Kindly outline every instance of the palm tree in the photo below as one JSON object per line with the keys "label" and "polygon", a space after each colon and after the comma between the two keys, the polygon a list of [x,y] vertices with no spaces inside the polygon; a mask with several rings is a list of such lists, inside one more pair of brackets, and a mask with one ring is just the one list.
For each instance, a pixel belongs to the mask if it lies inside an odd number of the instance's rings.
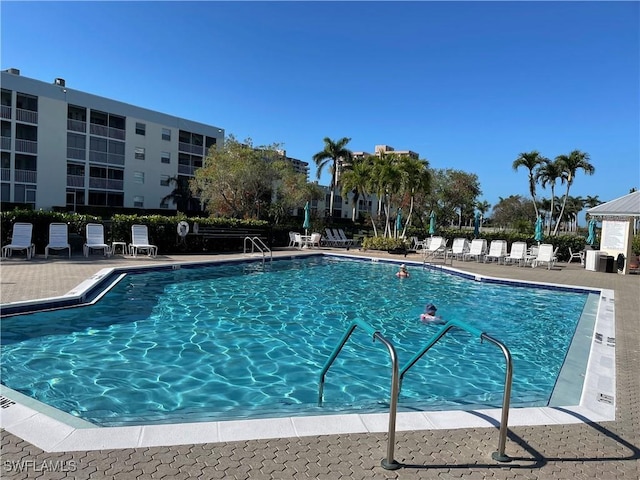
{"label": "palm tree", "polygon": [[342,197],[346,198],[349,192],[353,193],[352,216],[352,221],[355,222],[358,214],[357,210],[358,206],[358,201],[361,195],[366,199],[368,192],[368,188],[372,163],[368,158],[353,159],[355,160],[341,176]]}
{"label": "palm tree", "polygon": [[171,193],[162,198],[161,202],[172,202],[176,204],[177,211],[184,213],[192,208],[195,198],[192,194],[189,183],[189,179],[185,176],[172,176],[167,179],[168,183],[174,185],[174,188]]}
{"label": "palm tree", "polygon": [[319,180],[324,167],[330,164],[331,173],[332,177],[330,187],[330,207],[329,205],[330,216],[333,216],[333,209],[335,190],[337,183],[338,168],[341,162],[351,163],[353,156],[352,152],[345,147],[351,139],[346,136],[336,142],[327,137],[323,139],[325,145],[323,150],[313,155],[313,160],[317,166],[317,179]]}
{"label": "palm tree", "polygon": [[536,185],[535,170],[546,160],[545,157],[541,156],[539,152],[535,150],[527,153],[520,153],[519,157],[512,164],[513,169],[517,171],[519,167],[524,166],[529,170],[529,191],[534,204],[536,219],[539,215],[536,203]]}
{"label": "palm tree", "polygon": [[408,225],[410,225],[415,203],[416,194],[429,191],[431,187],[431,173],[429,169],[429,164],[427,160],[410,158],[411,157],[400,157],[399,164],[401,179],[401,192],[404,196],[409,195],[410,201],[409,211],[406,217],[404,227],[400,235],[404,237]]}
{"label": "palm tree", "polygon": [[553,218],[555,194],[555,187],[558,179],[564,184],[567,176],[562,167],[558,161],[552,161],[546,158],[545,158],[543,162],[539,167],[536,174],[536,180],[540,180],[542,188],[546,188],[547,184],[550,184],[551,193],[550,208],[551,216],[548,228],[548,233],[550,236],[553,222]]}
{"label": "palm tree", "polygon": [[[595,167],[589,162],[590,158],[588,153],[575,150],[568,155],[561,155],[555,158],[557,162],[559,162],[566,175],[567,188],[563,200],[562,208],[560,212],[559,219],[563,217],[565,208],[569,197],[569,192],[575,178],[578,169],[582,169],[587,175],[592,175],[595,171]],[[559,220],[556,224],[553,235],[557,234],[559,223]]]}

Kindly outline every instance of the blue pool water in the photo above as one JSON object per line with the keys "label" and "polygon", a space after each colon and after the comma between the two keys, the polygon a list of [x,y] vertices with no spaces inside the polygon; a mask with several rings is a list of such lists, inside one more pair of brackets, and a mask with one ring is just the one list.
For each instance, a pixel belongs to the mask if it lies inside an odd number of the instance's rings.
{"label": "blue pool water", "polygon": [[[387,350],[358,328],[326,377],[323,407],[317,407],[319,373],[352,320],[362,319],[379,331],[396,346],[401,368],[442,326],[419,322],[425,303],[433,301],[444,318],[462,320],[508,345],[514,361],[512,406],[546,406],[587,299],[588,294],[482,283],[437,271],[412,267],[410,279],[395,278],[396,264],[319,256],[310,258],[275,261],[263,271],[261,264],[245,263],[129,274],[94,306],[20,315],[2,320],[1,379],[6,386],[76,416],[101,425],[140,424],[352,412],[387,411],[390,382],[390,362]],[[416,364],[404,377],[399,404],[400,410],[429,410],[501,405],[505,366],[499,348],[456,329]]]}

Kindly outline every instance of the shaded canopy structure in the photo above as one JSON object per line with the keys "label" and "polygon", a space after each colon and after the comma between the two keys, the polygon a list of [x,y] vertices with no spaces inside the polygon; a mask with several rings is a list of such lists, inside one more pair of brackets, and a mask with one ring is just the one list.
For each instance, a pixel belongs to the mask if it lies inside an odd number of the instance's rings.
{"label": "shaded canopy structure", "polygon": [[589,209],[587,213],[592,216],[597,217],[609,216],[626,217],[640,217],[640,191],[636,191]]}

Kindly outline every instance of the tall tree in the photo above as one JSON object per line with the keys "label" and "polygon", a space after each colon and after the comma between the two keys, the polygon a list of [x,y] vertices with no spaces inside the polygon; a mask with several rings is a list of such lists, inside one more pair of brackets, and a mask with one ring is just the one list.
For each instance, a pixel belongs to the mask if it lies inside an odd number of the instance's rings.
{"label": "tall tree", "polygon": [[274,185],[278,178],[277,172],[272,168],[272,162],[280,158],[277,146],[254,148],[250,139],[240,142],[231,134],[218,148],[210,150],[204,161],[203,167],[195,171],[195,175],[190,184],[192,192],[200,197],[207,211],[211,215],[219,214],[235,218],[256,217],[260,203],[269,199]]}
{"label": "tall tree", "polygon": [[538,211],[536,203],[536,181],[535,170],[545,161],[545,157],[541,156],[539,152],[535,150],[527,153],[521,153],[512,165],[513,169],[517,171],[519,167],[523,166],[528,169],[529,187],[529,192],[533,200],[536,219],[538,215]]}
{"label": "tall tree", "polygon": [[316,154],[312,157],[317,166],[317,179],[320,179],[322,171],[325,166],[329,165],[332,177],[330,185],[330,202],[329,209],[331,218],[333,215],[333,209],[335,190],[337,183],[337,176],[341,163],[351,163],[353,156],[351,150],[347,149],[346,145],[350,142],[351,138],[344,137],[337,141],[332,140],[328,137],[324,137],[324,149]]}
{"label": "tall tree", "polygon": [[552,161],[546,158],[545,158],[543,162],[539,167],[536,174],[536,179],[540,181],[542,187],[546,189],[547,183],[550,187],[551,192],[550,209],[551,215],[549,220],[548,229],[548,233],[550,236],[553,222],[553,213],[555,210],[554,200],[555,202],[555,189],[556,183],[559,179],[563,185],[566,180],[566,174],[558,161]]}
{"label": "tall tree", "polygon": [[595,168],[590,162],[590,158],[588,153],[575,150],[568,155],[561,155],[556,158],[566,175],[566,182],[567,186],[558,220],[555,226],[553,234],[556,235],[559,227],[560,219],[563,217],[569,196],[570,189],[574,181],[576,174],[579,169],[583,170],[585,174],[590,175],[595,174]]}
{"label": "tall tree", "polygon": [[366,200],[367,198],[371,172],[372,162],[370,157],[354,159],[351,165],[342,173],[340,181],[342,189],[342,197],[346,199],[349,193],[353,193],[352,202],[352,221],[356,221],[358,214],[358,202],[361,196]]}

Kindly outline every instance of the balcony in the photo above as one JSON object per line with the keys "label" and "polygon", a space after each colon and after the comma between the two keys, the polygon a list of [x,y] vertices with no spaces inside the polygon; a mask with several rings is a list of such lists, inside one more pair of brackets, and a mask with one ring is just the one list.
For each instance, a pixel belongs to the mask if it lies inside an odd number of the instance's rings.
{"label": "balcony", "polygon": [[123,180],[118,180],[112,179],[89,177],[89,188],[101,189],[106,190],[116,190],[123,191]]}
{"label": "balcony", "polygon": [[11,150],[11,137],[3,137],[5,136],[1,137],[1,143],[0,148],[3,150]]}
{"label": "balcony", "polygon": [[78,175],[67,175],[67,187],[84,187],[84,176]]}
{"label": "balcony", "polygon": [[11,169],[9,168],[2,168],[0,171],[0,180],[3,181],[10,181],[11,173]]}
{"label": "balcony", "polygon": [[91,124],[90,127],[90,132],[91,134],[106,137],[108,136],[108,127],[103,125]]}
{"label": "balcony", "polygon": [[91,162],[106,163],[107,163],[108,155],[106,152],[102,152],[98,151],[90,150],[89,155],[89,159]]}
{"label": "balcony", "polygon": [[37,154],[37,141],[32,141],[20,139],[15,139],[15,152]]}
{"label": "balcony", "polygon": [[38,112],[36,111],[26,110],[17,108],[16,111],[16,120],[22,122],[34,124],[38,124]]}
{"label": "balcony", "polygon": [[82,160],[86,160],[86,150],[84,149],[75,148],[71,147],[67,147],[67,158],[70,159]]}
{"label": "balcony", "polygon": [[33,170],[21,170],[15,169],[15,182],[18,183],[33,183],[33,184],[37,183],[37,172]]}
{"label": "balcony", "polygon": [[69,131],[74,131],[79,132],[86,133],[86,122],[77,120],[69,119],[67,121],[67,127]]}
{"label": "balcony", "polygon": [[10,120],[12,115],[12,106],[2,105],[1,108],[1,115],[0,113],[1,118]]}
{"label": "balcony", "polygon": [[109,153],[108,156],[108,162],[109,164],[118,165],[124,165],[125,161],[125,157],[126,156],[117,154]]}
{"label": "balcony", "polygon": [[121,140],[125,140],[126,136],[126,134],[125,130],[118,129],[114,128],[109,128],[109,137],[112,138]]}

